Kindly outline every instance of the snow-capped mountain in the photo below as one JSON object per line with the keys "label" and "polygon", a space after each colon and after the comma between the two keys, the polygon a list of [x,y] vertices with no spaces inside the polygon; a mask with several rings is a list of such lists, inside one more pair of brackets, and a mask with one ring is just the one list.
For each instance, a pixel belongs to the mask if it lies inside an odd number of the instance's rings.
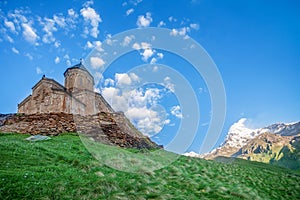
{"label": "snow-capped mountain", "polygon": [[241,148],[246,142],[255,137],[260,133],[259,129],[253,129],[246,127],[245,123],[247,119],[246,118],[242,118],[237,122],[232,125],[229,130],[224,142],[219,146],[228,146],[237,148]]}
{"label": "snow-capped mountain", "polygon": [[247,144],[247,142],[256,137],[264,133],[270,133],[277,134],[283,136],[291,136],[296,135],[300,133],[300,122],[288,123],[277,123],[267,126],[263,128],[255,129],[253,129],[246,127],[246,123],[247,119],[246,118],[242,118],[231,126],[225,139],[224,143],[221,144],[219,148],[223,146],[227,146],[236,148],[240,148]]}
{"label": "snow-capped mountain", "polygon": [[226,137],[223,143],[219,147],[204,155],[200,155],[194,152],[186,153],[183,155],[194,157],[202,157],[210,159],[219,156],[232,156],[243,147],[250,141],[262,134],[265,133],[277,134],[281,136],[294,136],[300,133],[300,122],[288,123],[276,123],[262,128],[254,129],[247,127],[247,118],[241,118],[238,122],[234,123],[230,128]]}
{"label": "snow-capped mountain", "polygon": [[242,118],[237,122],[233,124],[230,128],[223,144],[219,146],[224,146],[228,145],[228,146],[240,148],[244,146],[249,140],[254,138],[261,134],[265,133],[269,133],[278,134],[282,136],[292,136],[300,133],[300,122],[288,123],[276,123],[263,128],[255,129],[248,128],[245,124],[247,120],[246,118]]}

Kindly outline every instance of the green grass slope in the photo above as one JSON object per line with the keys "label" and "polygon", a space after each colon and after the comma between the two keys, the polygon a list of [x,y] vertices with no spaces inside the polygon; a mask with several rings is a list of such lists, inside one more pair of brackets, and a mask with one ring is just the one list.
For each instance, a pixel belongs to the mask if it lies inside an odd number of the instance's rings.
{"label": "green grass slope", "polygon": [[[50,140],[37,142],[29,142],[24,139],[29,135],[9,134],[0,134],[0,199],[101,199],[300,199],[300,177],[291,171],[274,166],[247,161],[231,160],[208,161],[200,159],[181,156],[174,162],[168,166],[152,172],[145,170],[138,173],[132,173],[115,170],[94,159],[81,142],[80,137],[74,134],[68,134],[54,137]],[[110,153],[116,151],[116,147],[106,146],[102,151]],[[148,152],[139,152],[135,150],[128,150],[141,156]],[[168,155],[167,151],[161,158],[161,163]]]}

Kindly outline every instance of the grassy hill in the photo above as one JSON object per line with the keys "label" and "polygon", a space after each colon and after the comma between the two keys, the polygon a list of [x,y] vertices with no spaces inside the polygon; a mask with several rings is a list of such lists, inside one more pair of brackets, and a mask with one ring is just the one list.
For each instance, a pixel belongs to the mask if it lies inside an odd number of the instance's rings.
{"label": "grassy hill", "polygon": [[[278,167],[260,163],[237,159],[218,158],[215,162],[206,160],[181,156],[168,166],[155,171],[148,170],[142,170],[137,173],[132,173],[121,171],[108,167],[91,156],[77,134],[67,134],[54,137],[50,140],[37,142],[29,142],[24,139],[29,135],[11,134],[0,134],[0,199],[300,199],[300,176],[289,170]],[[105,153],[110,154],[121,149],[116,147],[100,145]],[[130,149],[129,152],[137,154],[141,157],[149,152]],[[161,162],[175,155],[166,152],[161,157]]]}

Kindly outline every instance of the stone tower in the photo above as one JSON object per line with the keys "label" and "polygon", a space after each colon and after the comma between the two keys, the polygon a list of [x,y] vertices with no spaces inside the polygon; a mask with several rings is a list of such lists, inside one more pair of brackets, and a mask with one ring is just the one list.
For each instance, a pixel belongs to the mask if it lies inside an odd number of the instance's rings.
{"label": "stone tower", "polygon": [[112,113],[114,111],[101,95],[101,94],[94,92],[94,78],[84,66],[81,61],[80,63],[69,68],[64,72],[65,80],[64,87],[54,80],[44,77],[32,88],[32,94],[25,98],[18,106],[18,112],[26,114],[45,113],[57,113],[61,112],[70,114],[93,115],[102,112]]}
{"label": "stone tower", "polygon": [[94,81],[93,77],[84,66],[81,61],[80,63],[74,66],[69,68],[64,72],[65,80],[65,88],[66,88],[68,92],[72,93],[78,91],[86,90],[91,91],[93,91]]}

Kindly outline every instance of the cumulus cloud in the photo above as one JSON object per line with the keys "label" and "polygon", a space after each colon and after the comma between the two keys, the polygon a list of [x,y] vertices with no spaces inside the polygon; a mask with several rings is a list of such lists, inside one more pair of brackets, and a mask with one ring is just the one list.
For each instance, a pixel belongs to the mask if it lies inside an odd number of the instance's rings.
{"label": "cumulus cloud", "polygon": [[131,85],[133,81],[134,82],[135,82],[139,80],[139,77],[134,73],[126,74],[128,73],[116,73],[115,75],[115,79],[116,83],[118,86],[127,85]]}
{"label": "cumulus cloud", "polygon": [[128,118],[140,131],[149,136],[151,136],[157,133],[162,129],[165,124],[169,124],[170,120],[166,119],[166,114],[162,111],[155,109],[154,108],[162,97],[162,90],[155,88],[136,88],[135,85],[142,79],[134,73],[120,73],[115,75],[114,79],[105,79],[104,83],[104,87],[101,89],[103,97],[109,102],[116,111],[123,111]]}
{"label": "cumulus cloud", "polygon": [[[149,58],[153,57],[152,58],[150,61],[150,64],[155,64],[158,60],[163,58],[164,56],[164,54],[159,52],[157,54],[156,51],[157,50],[152,49],[151,44],[146,42],[143,42],[139,43],[135,42],[132,46],[132,48],[139,51],[141,56],[142,56],[142,59],[144,62],[148,62]],[[155,52],[156,53],[156,57],[153,56],[155,56]]]}
{"label": "cumulus cloud", "polygon": [[190,28],[188,27],[184,27],[182,28],[176,29],[172,29],[170,33],[170,35],[175,36],[180,35],[181,36],[185,36],[189,31],[190,33]]}
{"label": "cumulus cloud", "polygon": [[139,28],[148,27],[150,25],[153,20],[151,16],[151,13],[149,12],[147,12],[145,16],[143,15],[138,16],[137,23],[136,23]]}
{"label": "cumulus cloud", "polygon": [[156,133],[160,132],[163,127],[164,123],[164,121],[160,115],[160,113],[156,111],[149,109],[146,107],[130,107],[125,113],[126,116],[132,121],[133,121],[139,130],[146,135],[149,136],[155,135]]}
{"label": "cumulus cloud", "polygon": [[94,42],[87,41],[86,45],[85,45],[84,49],[89,49],[97,47],[97,51],[99,47],[100,50],[102,43],[99,41],[92,41]]}
{"label": "cumulus cloud", "polygon": [[145,49],[142,53],[141,51],[142,59],[142,61],[143,59],[146,63],[150,57],[152,57],[155,51],[155,50],[152,49],[152,48],[149,48]]}
{"label": "cumulus cloud", "polygon": [[181,112],[181,109],[179,105],[175,106],[173,106],[170,111],[171,111],[171,114],[178,118],[183,118],[183,116]]}
{"label": "cumulus cloud", "polygon": [[96,57],[91,57],[90,60],[91,65],[93,69],[98,69],[102,67],[105,63],[105,62],[102,58]]}
{"label": "cumulus cloud", "polygon": [[102,20],[100,16],[93,8],[89,7],[85,7],[81,9],[80,12],[86,23],[90,23],[91,29],[89,31],[90,35],[96,39],[99,33],[98,27],[100,22],[102,22]]}
{"label": "cumulus cloud", "polygon": [[39,38],[35,31],[29,24],[24,23],[22,24],[23,32],[23,36],[27,42],[28,41],[30,43],[35,44],[37,39]]}

